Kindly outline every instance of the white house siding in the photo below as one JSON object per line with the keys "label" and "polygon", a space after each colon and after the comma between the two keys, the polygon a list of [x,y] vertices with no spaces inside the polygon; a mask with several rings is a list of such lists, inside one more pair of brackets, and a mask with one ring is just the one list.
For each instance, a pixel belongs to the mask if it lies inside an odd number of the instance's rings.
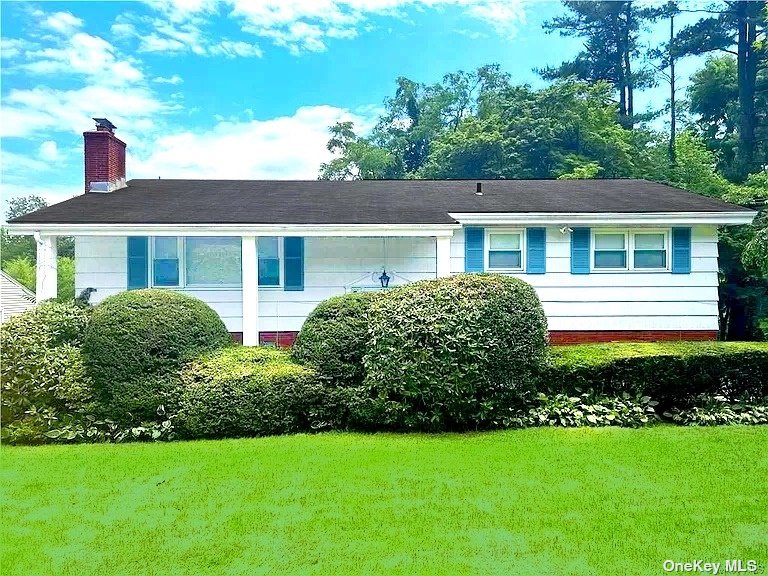
{"label": "white house siding", "polygon": [[[588,275],[570,274],[570,238],[556,227],[547,228],[547,273],[542,275],[517,275],[535,287],[548,317],[549,329],[554,331],[603,330],[718,330],[717,230],[715,226],[699,226],[692,229],[692,270],[690,274],[627,272],[594,272]],[[305,241],[305,289],[301,291],[285,291],[281,288],[261,288],[259,292],[260,332],[298,331],[309,312],[324,299],[350,290],[351,286],[376,286],[379,282],[369,276],[385,266],[392,279],[390,285],[436,277],[436,247],[434,238],[383,238],[307,237]],[[97,289],[91,300],[95,303],[112,294],[125,290],[127,285],[126,237],[77,237],[75,245],[76,261],[76,292],[90,286]],[[206,301],[220,315],[231,332],[242,332],[242,293],[240,289],[188,289],[179,290]],[[457,229],[451,241],[451,273],[459,273],[464,271],[464,233]]]}
{"label": "white house siding", "polygon": [[[546,274],[540,275],[516,274],[534,287],[542,301],[548,319],[549,329],[555,331],[690,330],[718,330],[718,271],[717,230],[715,226],[699,226],[692,229],[691,274],[628,272],[593,272],[587,275],[570,274],[570,234],[561,234],[557,227],[547,228]],[[462,231],[456,231],[451,246],[451,272],[456,273],[464,270],[464,240]]]}
{"label": "white house siding", "polygon": [[[375,287],[379,283],[371,275],[378,276],[384,265],[391,277],[390,286],[412,281],[435,277],[436,263],[436,248],[434,238],[387,238],[317,237],[306,237],[305,242],[304,291],[286,291],[281,288],[260,288],[259,293],[260,332],[298,331],[306,317],[317,304],[328,297],[348,292],[353,287]],[[108,296],[125,290],[127,286],[127,242],[125,237],[76,237],[75,242],[76,264],[76,292],[90,286],[97,289],[90,301],[96,303]],[[207,303],[221,316],[230,332],[242,332],[242,292],[240,288],[204,289],[185,288],[178,291],[200,298]]]}
{"label": "white house siding", "polygon": [[35,295],[9,276],[4,272],[0,272],[0,323],[3,323],[12,317],[34,307],[35,305]]}

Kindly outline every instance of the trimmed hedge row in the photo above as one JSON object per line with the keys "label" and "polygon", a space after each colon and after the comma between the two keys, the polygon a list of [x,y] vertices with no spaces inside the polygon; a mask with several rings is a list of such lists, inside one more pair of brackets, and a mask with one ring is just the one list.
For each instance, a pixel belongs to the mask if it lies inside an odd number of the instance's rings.
{"label": "trimmed hedge row", "polygon": [[550,393],[577,394],[581,391],[593,390],[597,393],[610,396],[625,392],[635,395],[649,396],[658,401],[662,408],[690,406],[695,397],[720,395],[732,400],[754,400],[768,397],[768,343],[748,342],[678,342],[672,343],[633,343],[563,346],[550,348],[548,361],[541,378],[542,388]]}
{"label": "trimmed hedge row", "polygon": [[181,371],[179,411],[176,426],[182,436],[190,438],[209,438],[265,435],[344,428],[349,418],[349,408],[359,403],[355,396],[365,397],[364,392],[353,388],[336,388],[324,386],[313,369],[293,362],[287,352],[270,348],[232,346],[200,357],[191,362]]}

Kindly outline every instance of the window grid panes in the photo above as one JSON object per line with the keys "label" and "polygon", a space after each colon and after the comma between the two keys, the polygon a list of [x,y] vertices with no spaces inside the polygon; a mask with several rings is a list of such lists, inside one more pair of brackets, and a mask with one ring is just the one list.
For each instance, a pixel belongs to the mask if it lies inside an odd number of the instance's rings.
{"label": "window grid panes", "polygon": [[522,269],[522,258],[521,237],[521,233],[491,233],[489,238],[488,265],[489,269]]}
{"label": "window grid panes", "polygon": [[626,235],[619,233],[600,233],[595,235],[594,266],[597,269],[623,269],[627,267]]}
{"label": "window grid panes", "polygon": [[643,269],[665,269],[667,265],[666,238],[664,233],[636,233],[634,236],[634,268]]}
{"label": "window grid panes", "polygon": [[276,237],[260,237],[258,241],[258,275],[259,285],[264,286],[280,286],[280,280],[279,239]]}
{"label": "window grid panes", "polygon": [[155,237],[153,240],[153,258],[152,269],[153,285],[161,287],[172,287],[179,286],[180,282],[179,273],[178,246],[178,237]]}

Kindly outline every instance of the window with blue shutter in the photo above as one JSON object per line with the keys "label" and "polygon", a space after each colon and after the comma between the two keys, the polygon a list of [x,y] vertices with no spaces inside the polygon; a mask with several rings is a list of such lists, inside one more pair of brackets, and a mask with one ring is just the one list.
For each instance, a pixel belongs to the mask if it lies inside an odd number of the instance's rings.
{"label": "window with blue shutter", "polygon": [[465,237],[465,272],[484,272],[484,240],[485,232],[483,227],[468,227],[464,229]]}
{"label": "window with blue shutter", "polygon": [[691,272],[691,228],[687,227],[683,228],[672,228],[672,273],[677,274],[687,274]]}
{"label": "window with blue shutter", "polygon": [[590,240],[591,232],[590,228],[573,228],[571,235],[571,274],[590,274]]}
{"label": "window with blue shutter", "polygon": [[304,290],[304,237],[284,237],[284,271],[285,277],[284,290],[289,291],[300,291]]}
{"label": "window with blue shutter", "polygon": [[127,286],[128,290],[147,288],[148,284],[148,237],[127,237]]}
{"label": "window with blue shutter", "polygon": [[526,232],[527,233],[526,252],[526,272],[530,274],[544,274],[546,271],[546,228],[528,228]]}
{"label": "window with blue shutter", "polygon": [[153,260],[153,276],[152,280],[153,286],[160,287],[175,287],[180,285],[179,246],[179,241],[178,237],[153,237],[153,252],[152,256]]}

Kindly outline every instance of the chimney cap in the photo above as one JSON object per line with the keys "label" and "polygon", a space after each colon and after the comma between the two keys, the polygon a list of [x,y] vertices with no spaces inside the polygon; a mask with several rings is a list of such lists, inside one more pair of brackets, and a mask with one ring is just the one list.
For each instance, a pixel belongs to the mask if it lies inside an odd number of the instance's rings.
{"label": "chimney cap", "polygon": [[96,123],[97,130],[101,130],[105,129],[112,132],[118,128],[111,122],[106,118],[92,118]]}

